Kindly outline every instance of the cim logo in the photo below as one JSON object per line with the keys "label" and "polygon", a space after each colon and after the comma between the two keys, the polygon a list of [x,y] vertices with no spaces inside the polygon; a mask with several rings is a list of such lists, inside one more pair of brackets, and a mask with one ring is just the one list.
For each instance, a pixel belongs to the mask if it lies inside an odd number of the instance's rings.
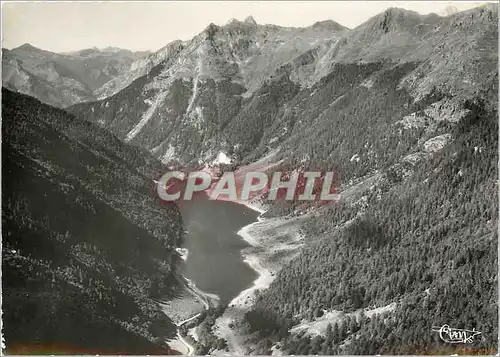
{"label": "cim logo", "polygon": [[259,196],[271,201],[277,200],[298,201],[314,201],[329,202],[339,200],[340,196],[333,187],[337,177],[334,171],[302,171],[298,170],[288,171],[276,171],[271,174],[260,171],[253,171],[239,172],[227,171],[220,174],[215,174],[209,170],[185,172],[177,169],[164,173],[159,180],[155,181],[157,194],[163,201],[176,202],[183,200],[192,200],[199,194],[208,195],[210,200],[241,201],[247,201]]}

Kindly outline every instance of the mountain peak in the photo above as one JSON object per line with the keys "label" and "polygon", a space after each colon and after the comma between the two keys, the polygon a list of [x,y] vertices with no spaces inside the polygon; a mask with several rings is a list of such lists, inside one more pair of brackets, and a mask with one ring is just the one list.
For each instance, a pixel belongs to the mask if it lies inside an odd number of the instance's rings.
{"label": "mountain peak", "polygon": [[314,28],[323,29],[335,31],[341,31],[347,29],[347,27],[343,26],[340,24],[332,20],[323,20],[325,21],[320,21],[316,22],[311,26]]}
{"label": "mountain peak", "polygon": [[403,31],[408,30],[421,23],[424,16],[414,11],[404,9],[395,7],[390,7],[383,12],[376,15],[364,23],[359,27],[367,27],[367,31],[371,33],[381,31],[385,33],[393,31]]}
{"label": "mountain peak", "polygon": [[417,12],[400,8],[394,7],[390,7],[384,11],[384,18],[389,22],[393,24],[398,24],[403,25],[413,20],[420,18],[420,16]]}
{"label": "mountain peak", "polygon": [[39,51],[39,49],[38,48],[34,46],[29,43],[24,43],[24,44],[14,49],[15,50],[33,51]]}
{"label": "mountain peak", "polygon": [[257,23],[253,17],[254,16],[249,16],[245,18],[244,22],[251,25],[257,25]]}
{"label": "mountain peak", "polygon": [[403,15],[403,14],[412,12],[411,10],[407,10],[402,8],[394,7],[389,7],[383,12],[386,14],[399,15]]}
{"label": "mountain peak", "polygon": [[214,35],[219,29],[220,27],[213,23],[211,23],[205,28],[204,32],[208,34],[210,37]]}
{"label": "mountain peak", "polygon": [[230,27],[239,26],[247,27],[249,26],[254,27],[258,25],[254,18],[252,16],[248,16],[242,21],[240,21],[234,18],[230,19],[227,23],[226,26],[232,26]]}

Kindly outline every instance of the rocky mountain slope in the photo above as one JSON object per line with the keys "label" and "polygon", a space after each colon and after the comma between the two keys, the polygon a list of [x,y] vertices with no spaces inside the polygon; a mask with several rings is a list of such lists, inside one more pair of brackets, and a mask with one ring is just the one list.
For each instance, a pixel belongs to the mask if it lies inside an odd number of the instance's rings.
{"label": "rocky mountain slope", "polygon": [[43,102],[59,107],[64,107],[94,98],[93,92],[107,82],[129,69],[132,62],[148,54],[144,52],[132,52],[127,50],[109,47],[101,50],[96,48],[61,54],[43,50],[29,44],[25,44],[12,50],[2,49],[2,72],[3,84],[6,88],[36,97]]}
{"label": "rocky mountain slope", "polygon": [[[332,22],[320,23],[306,29],[283,28],[271,25],[257,25],[251,18],[243,22],[234,20],[222,27],[211,24],[203,32],[186,42],[173,42],[138,65],[138,70],[127,76],[118,77],[114,82],[122,81],[115,89],[128,85],[125,89],[108,98],[92,104],[73,107],[69,109],[87,116],[107,127],[129,142],[142,143],[158,157],[166,161],[171,157],[178,157],[184,162],[212,155],[217,156],[219,144],[229,149],[229,144],[222,132],[238,113],[243,113],[244,102],[249,104],[255,97],[255,93],[276,70],[294,58],[298,69],[312,60],[316,54],[309,51],[313,42],[317,51],[326,51],[335,37],[346,29]],[[305,82],[315,73],[301,73],[297,69],[296,76]],[[204,146],[200,154],[199,149],[200,144]],[[135,77],[145,73],[142,77]]]}
{"label": "rocky mountain slope", "polygon": [[2,89],[2,240],[3,331],[8,353],[121,354],[164,354],[169,352],[164,339],[176,336],[176,327],[151,298],[171,296],[176,292],[179,257],[174,248],[180,244],[183,230],[180,214],[175,206],[160,205],[153,193],[152,177],[162,172],[161,165],[141,150],[124,144],[111,134],[88,122],[78,120],[64,111],[41,103],[37,99]]}
{"label": "rocky mountain slope", "polygon": [[[237,161],[250,160],[277,146],[291,147],[300,136],[302,129],[313,131],[322,126],[313,125],[317,120],[327,120],[344,105],[349,97],[379,95],[377,85],[393,74],[398,79],[390,85],[394,93],[406,93],[405,106],[398,113],[400,119],[412,113],[408,106],[415,102],[433,104],[433,98],[440,97],[430,109],[435,117],[445,112],[459,112],[464,100],[474,93],[496,70],[497,22],[498,9],[493,4],[443,18],[433,14],[424,16],[406,10],[391,8],[351,30],[329,21],[317,23],[307,28],[286,28],[270,25],[258,25],[251,18],[241,22],[235,20],[221,27],[211,24],[203,32],[186,42],[176,41],[146,59],[134,63],[132,71],[109,82],[99,101],[73,106],[69,110],[108,128],[126,141],[150,150],[154,156],[164,161],[177,160],[182,162],[211,161],[222,152]],[[284,156],[304,151],[282,150]]]}

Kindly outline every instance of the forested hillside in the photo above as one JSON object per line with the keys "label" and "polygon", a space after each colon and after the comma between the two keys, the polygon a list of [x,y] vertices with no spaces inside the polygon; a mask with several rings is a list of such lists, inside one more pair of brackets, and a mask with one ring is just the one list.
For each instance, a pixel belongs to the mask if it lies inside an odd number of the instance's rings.
{"label": "forested hillside", "polygon": [[[267,353],[277,346],[284,354],[345,354],[494,353],[497,345],[497,252],[498,72],[495,17],[498,11],[484,8],[446,19],[443,26],[450,26],[450,31],[483,23],[481,39],[473,44],[482,49],[476,52],[451,53],[441,60],[438,75],[428,67],[436,64],[422,59],[398,64],[385,61],[366,64],[334,64],[332,72],[310,88],[300,92],[287,104],[278,120],[259,145],[257,156],[264,154],[270,146],[280,148],[275,160],[283,161],[271,171],[318,168],[335,171],[338,175],[337,188],[342,197],[340,202],[322,208],[316,204],[297,202],[267,202],[270,207],[265,216],[274,216],[310,212],[311,205],[317,207],[304,228],[305,246],[299,257],[283,267],[269,289],[261,293],[252,311],[247,314],[246,321],[256,347],[253,353]],[[445,325],[482,331],[478,341],[468,348],[444,344],[432,327]],[[446,83],[442,74],[475,60],[478,68],[469,71],[460,83],[452,73]],[[395,12],[389,12],[385,19],[390,21]],[[371,29],[375,20],[367,22],[366,26]],[[431,90],[422,91],[423,85]]]}
{"label": "forested hillside", "polygon": [[164,354],[169,351],[164,339],[175,336],[175,326],[151,298],[175,295],[178,255],[174,249],[182,241],[181,215],[175,206],[159,205],[154,195],[152,177],[161,171],[161,165],[141,150],[124,144],[111,134],[88,122],[79,120],[63,111],[43,104],[33,98],[2,89],[2,237],[3,330],[8,353],[67,353],[102,354],[107,353]]}
{"label": "forested hillside", "polygon": [[[498,221],[497,180],[498,145],[497,80],[496,74],[478,94],[463,104],[468,113],[458,122],[442,121],[437,124],[435,134],[448,133],[452,139],[449,144],[429,154],[424,154],[415,162],[394,163],[391,157],[409,143],[425,142],[426,137],[421,130],[409,129],[400,132],[396,147],[390,148],[390,142],[398,139],[397,130],[393,139],[387,134],[386,145],[372,151],[384,162],[376,174],[379,180],[371,182],[354,200],[348,193],[342,202],[322,209],[306,226],[306,247],[299,257],[283,268],[269,289],[262,293],[253,311],[246,316],[260,343],[262,354],[276,341],[281,341],[287,354],[398,354],[431,353],[440,350],[453,352],[452,348],[442,343],[430,327],[447,324],[459,328],[475,329],[482,332],[481,338],[467,352],[495,350],[497,345],[497,225]],[[303,321],[314,321],[330,311],[341,311],[344,317],[333,321],[325,333],[318,336],[289,332],[289,328]],[[392,306],[384,317],[359,315],[360,309]],[[378,133],[373,129],[371,137]]]}

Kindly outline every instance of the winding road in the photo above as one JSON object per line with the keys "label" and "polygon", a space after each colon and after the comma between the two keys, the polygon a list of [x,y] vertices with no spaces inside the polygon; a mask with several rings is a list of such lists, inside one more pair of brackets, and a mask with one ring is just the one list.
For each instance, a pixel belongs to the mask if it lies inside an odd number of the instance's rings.
{"label": "winding road", "polygon": [[[185,324],[199,317],[202,313],[199,313],[191,317],[176,324],[178,328],[177,336],[179,341],[185,346],[187,352],[183,355],[187,355],[191,356],[194,355],[195,347],[190,344],[179,332],[179,328]],[[184,277],[187,289],[194,295],[199,298],[202,302],[206,311],[209,309],[211,305],[209,300],[204,294],[204,293],[200,291],[192,281]]]}

